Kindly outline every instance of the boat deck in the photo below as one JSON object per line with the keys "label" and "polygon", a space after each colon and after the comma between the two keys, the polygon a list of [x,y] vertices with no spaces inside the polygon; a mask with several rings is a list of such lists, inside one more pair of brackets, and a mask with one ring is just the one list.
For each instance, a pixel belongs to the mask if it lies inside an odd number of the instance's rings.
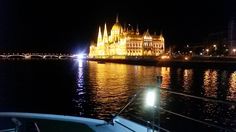
{"label": "boat deck", "polygon": [[124,132],[122,131],[129,132],[146,132],[151,131],[151,128],[147,127],[118,116],[111,122],[113,123],[109,123],[103,120],[79,117],[70,116],[56,115],[46,114],[26,113],[4,112],[0,112],[0,132],[34,132],[88,132]]}

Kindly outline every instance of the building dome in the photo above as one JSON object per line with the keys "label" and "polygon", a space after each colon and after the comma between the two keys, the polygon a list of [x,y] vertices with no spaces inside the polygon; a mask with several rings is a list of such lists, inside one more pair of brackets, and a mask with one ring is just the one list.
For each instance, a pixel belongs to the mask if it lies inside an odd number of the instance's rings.
{"label": "building dome", "polygon": [[114,24],[112,28],[112,31],[119,31],[123,30],[123,29],[120,23],[118,23],[118,22]]}
{"label": "building dome", "polygon": [[116,18],[116,22],[112,27],[111,32],[115,35],[119,35],[123,30],[123,29],[120,23],[119,24],[118,14]]}

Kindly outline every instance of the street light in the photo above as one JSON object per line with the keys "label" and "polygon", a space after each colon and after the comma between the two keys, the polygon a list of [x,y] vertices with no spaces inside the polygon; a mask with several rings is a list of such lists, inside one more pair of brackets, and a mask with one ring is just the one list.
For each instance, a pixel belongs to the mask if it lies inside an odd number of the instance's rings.
{"label": "street light", "polygon": [[193,54],[192,50],[191,49],[189,52],[192,56]]}
{"label": "street light", "polygon": [[235,56],[236,49],[233,49],[234,54]]}
{"label": "street light", "polygon": [[214,51],[218,50],[217,49],[217,45],[214,44],[213,47],[214,47]]}
{"label": "street light", "polygon": [[206,49],[207,53],[208,56],[209,49]]}

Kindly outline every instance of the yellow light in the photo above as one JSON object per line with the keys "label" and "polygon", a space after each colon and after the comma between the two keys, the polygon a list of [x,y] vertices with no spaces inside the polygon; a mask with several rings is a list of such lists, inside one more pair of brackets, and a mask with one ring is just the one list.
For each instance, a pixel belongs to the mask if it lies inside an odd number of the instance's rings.
{"label": "yellow light", "polygon": [[171,58],[167,55],[163,55],[162,57],[161,55],[161,59],[167,59]]}

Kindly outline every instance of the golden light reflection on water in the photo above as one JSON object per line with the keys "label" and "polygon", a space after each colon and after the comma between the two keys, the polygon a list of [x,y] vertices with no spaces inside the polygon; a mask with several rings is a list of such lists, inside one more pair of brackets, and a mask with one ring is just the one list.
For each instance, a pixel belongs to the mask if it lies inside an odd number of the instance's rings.
{"label": "golden light reflection on water", "polygon": [[97,106],[95,106],[96,112],[103,113],[109,110],[112,114],[116,112],[123,106],[127,103],[128,99],[134,95],[139,89],[143,88],[152,87],[156,87],[157,83],[156,76],[159,75],[163,76],[163,80],[162,85],[164,87],[169,87],[170,81],[170,68],[149,67],[145,66],[139,66],[120,64],[114,64],[110,63],[100,64],[96,62],[89,62],[89,78],[91,82],[93,82],[92,90],[93,94],[93,100],[96,100]]}
{"label": "golden light reflection on water", "polygon": [[211,97],[216,97],[217,95],[216,91],[218,86],[218,72],[215,70],[206,70],[204,73],[203,88],[205,92],[204,91],[204,96]]}
{"label": "golden light reflection on water", "polygon": [[162,81],[161,87],[164,88],[169,88],[170,82],[170,68],[168,67],[161,67],[161,71]]}
{"label": "golden light reflection on water", "polygon": [[228,98],[227,96],[228,99],[236,101],[236,71],[232,73],[231,74],[229,80],[229,85]]}
{"label": "golden light reflection on water", "polygon": [[190,90],[192,86],[192,83],[193,79],[192,81],[193,77],[193,70],[191,69],[185,69],[183,72],[183,85],[182,85],[184,89],[184,92],[189,92],[189,90]]}
{"label": "golden light reflection on water", "polygon": [[106,64],[99,64],[95,62],[89,62],[89,70],[90,72],[89,77],[94,84],[92,91],[93,93],[93,100],[96,100],[97,105],[95,106],[95,110],[99,113],[105,113],[108,111],[112,113],[110,114],[114,113],[118,112],[118,111],[127,100],[128,94],[128,89],[127,85],[128,81],[126,80],[128,77],[127,73],[128,68],[126,65]]}
{"label": "golden light reflection on water", "polygon": [[[236,87],[236,72],[231,74],[227,74],[227,72],[223,72],[224,74],[216,70],[191,69],[175,68],[165,67],[143,66],[130,65],[109,63],[101,64],[94,62],[88,62],[86,66],[79,67],[78,72],[78,78],[81,78],[78,81],[78,86],[82,93],[77,99],[81,104],[81,108],[84,109],[84,113],[86,113],[87,109],[92,109],[88,113],[94,117],[102,119],[106,118],[110,115],[118,112],[127,102],[139,89],[151,87],[157,87],[157,76],[162,76],[162,83],[161,88],[167,88],[176,87],[180,90],[187,92],[203,91],[204,92],[194,93],[192,94],[204,94],[204,96],[216,97],[218,88],[218,94],[220,94],[218,87],[220,87],[221,82],[226,82],[230,86],[224,85],[227,86],[226,92],[228,90],[228,99],[235,99]],[[160,97],[161,107],[169,109],[187,108],[203,116],[203,118],[209,119],[214,118],[214,114],[218,116],[215,112],[218,106],[216,104],[206,103],[198,103],[196,108],[193,103],[194,107],[184,100],[188,107],[179,107],[175,106],[178,102],[181,106],[182,104],[178,97],[176,98],[170,94],[162,92]],[[129,113],[141,116],[144,114],[143,111],[144,102],[142,97],[136,99],[133,105],[135,107],[129,107],[127,113]],[[220,89],[225,96],[224,90]],[[222,75],[223,76],[228,79],[222,79]],[[86,107],[87,103],[92,105],[87,106]],[[195,101],[189,100],[190,103]]]}

